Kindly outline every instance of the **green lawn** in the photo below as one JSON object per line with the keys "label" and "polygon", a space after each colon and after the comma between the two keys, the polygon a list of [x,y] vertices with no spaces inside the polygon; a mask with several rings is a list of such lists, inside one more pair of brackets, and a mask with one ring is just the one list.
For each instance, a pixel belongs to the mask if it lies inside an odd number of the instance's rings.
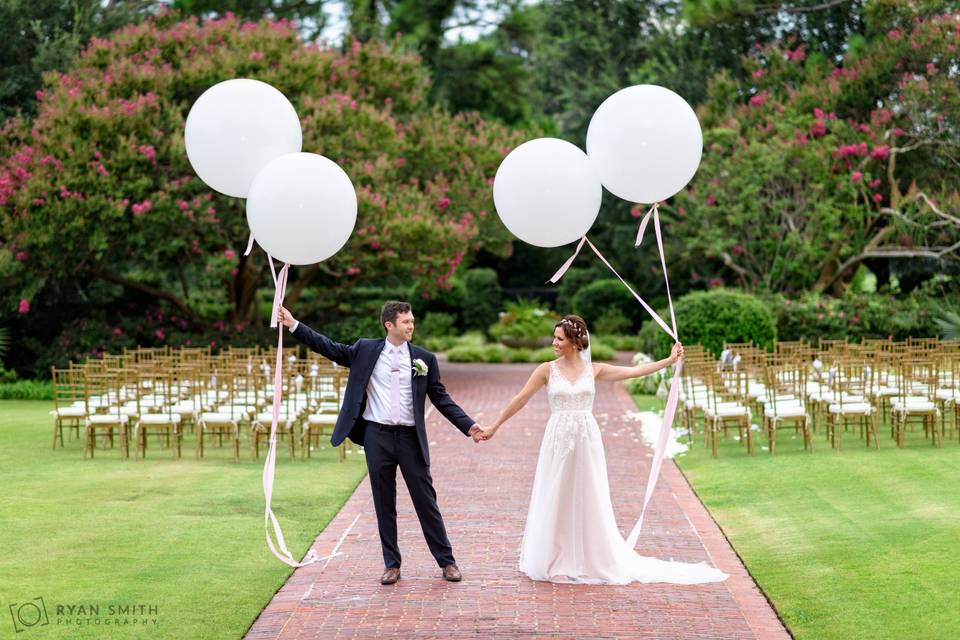
{"label": "green lawn", "polygon": [[[15,636],[9,606],[42,597],[51,624],[26,629],[22,637],[39,638],[128,638],[240,638],[292,571],[266,548],[263,520],[262,462],[253,462],[243,439],[240,464],[233,463],[230,449],[207,448],[203,461],[194,459],[192,434],[185,437],[184,457],[176,462],[166,450],[151,442],[147,460],[120,461],[119,450],[98,450],[95,460],[82,460],[82,444],[73,438],[63,449],[51,450],[50,402],[0,401],[0,466],[4,489],[0,497],[0,601],[4,609],[0,623],[0,639]],[[336,450],[326,447],[307,462],[291,462],[285,450],[279,451],[273,504],[290,550],[298,559],[340,508],[366,472],[362,456],[350,455],[340,464]],[[110,605],[156,605],[156,625],[103,626]],[[100,626],[57,625],[56,605],[100,605]]]}
{"label": "green lawn", "polygon": [[[699,440],[691,451],[677,458],[679,466],[794,635],[800,639],[821,640],[955,638],[960,636],[960,448],[956,439],[945,441],[942,449],[933,448],[920,431],[909,435],[904,449],[898,449],[881,426],[880,450],[867,450],[855,431],[846,433],[842,452],[832,451],[821,428],[814,436],[815,453],[804,453],[801,438],[778,438],[776,458],[760,448],[767,441],[758,439],[756,457],[748,458],[742,445],[731,437],[721,445],[716,460]],[[659,408],[659,402],[649,396],[636,398],[641,409]]]}

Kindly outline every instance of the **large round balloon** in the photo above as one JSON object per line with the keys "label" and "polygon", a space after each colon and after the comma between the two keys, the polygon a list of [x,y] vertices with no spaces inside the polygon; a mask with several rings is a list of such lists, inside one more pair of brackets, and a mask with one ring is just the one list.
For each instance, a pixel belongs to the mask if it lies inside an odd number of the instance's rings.
{"label": "large round balloon", "polygon": [[587,133],[587,153],[605,187],[620,198],[637,203],[655,203],[670,197],[684,188],[696,172],[702,154],[702,132],[694,111],[684,99],[668,89],[654,85],[637,85],[620,90],[606,99],[592,116]]}
{"label": "large round balloon", "polygon": [[596,173],[586,155],[578,147],[565,141],[552,138],[538,138],[520,145],[504,158],[497,171],[493,186],[494,203],[501,220],[511,232],[525,242],[542,247],[555,247],[573,242],[587,233],[597,216],[601,204],[602,188]]}
{"label": "large round balloon", "polygon": [[350,178],[336,163],[320,155],[308,153],[295,153],[282,156],[272,161],[257,174],[250,188],[246,209],[248,223],[255,239],[268,254],[284,262],[296,265],[312,264],[330,258],[347,242],[355,225],[357,213],[357,196]]}
{"label": "large round balloon", "polygon": [[251,183],[258,172],[272,160],[284,154],[299,152],[302,146],[302,135],[299,119],[292,105],[282,93],[268,84],[253,79],[232,79],[217,84],[205,91],[192,106],[185,125],[185,142],[188,158],[195,171],[206,184],[219,192],[236,197],[247,197]]}

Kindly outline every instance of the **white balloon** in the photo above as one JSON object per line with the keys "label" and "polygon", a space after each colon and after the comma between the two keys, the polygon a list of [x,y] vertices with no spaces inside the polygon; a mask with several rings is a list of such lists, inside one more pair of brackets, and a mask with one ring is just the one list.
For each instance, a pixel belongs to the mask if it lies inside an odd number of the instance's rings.
{"label": "white balloon", "polygon": [[508,154],[501,163],[494,179],[493,192],[495,207],[505,226],[515,235],[526,242],[540,247],[554,247],[572,243],[587,233],[597,216],[601,204],[602,188],[595,171],[586,155],[576,145],[554,138],[540,138],[523,143]]}
{"label": "white balloon", "polygon": [[205,91],[192,106],[185,125],[185,144],[189,161],[200,178],[210,187],[229,196],[247,197],[251,183],[258,172],[272,160],[284,154],[299,152],[302,147],[302,134],[299,119],[292,105],[282,93],[268,84],[253,79],[232,79],[217,84]]}
{"label": "white balloon", "polygon": [[312,264],[329,258],[342,248],[351,235],[357,216],[357,196],[351,180],[340,166],[323,156],[309,153],[295,153],[282,156],[272,161],[257,174],[250,188],[246,209],[248,224],[256,240],[267,253],[281,261],[296,265]]}
{"label": "white balloon", "polygon": [[683,189],[696,173],[702,153],[702,132],[695,113],[684,99],[669,89],[654,85],[637,85],[620,90],[606,99],[595,112],[589,124],[586,143],[588,156],[593,163],[603,185],[620,198],[637,203],[655,203],[666,199]]}

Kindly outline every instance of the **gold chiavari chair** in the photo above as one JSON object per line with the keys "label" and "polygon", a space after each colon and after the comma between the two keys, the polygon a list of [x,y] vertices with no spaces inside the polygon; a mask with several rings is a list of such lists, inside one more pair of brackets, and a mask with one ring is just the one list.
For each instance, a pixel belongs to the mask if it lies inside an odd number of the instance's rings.
{"label": "gold chiavari chair", "polygon": [[721,372],[713,371],[708,372],[709,383],[707,407],[704,412],[705,437],[710,443],[712,455],[716,458],[718,432],[722,428],[726,438],[728,427],[732,424],[738,428],[740,442],[746,444],[748,454],[754,455],[751,427],[751,413],[745,396],[746,377],[743,369],[739,369],[725,379]]}
{"label": "gold chiavari chair", "polygon": [[180,416],[180,428],[181,436],[187,433],[187,431],[193,432],[198,415],[204,410],[203,395],[201,391],[201,382],[205,369],[202,359],[195,360],[181,360],[175,370],[175,376],[177,381],[176,390],[176,400],[171,405],[171,411]]}
{"label": "gold chiavari chair", "polygon": [[[172,410],[178,398],[175,389],[176,380],[172,371],[164,362],[157,362],[153,367],[142,367],[139,374],[141,382],[148,378],[154,396],[163,400],[155,405],[153,412],[141,414],[134,427],[135,452],[137,456],[145,458],[147,449],[149,435],[156,435],[166,439],[167,446],[172,449],[175,458],[181,457],[181,446],[182,434],[180,430],[181,416]],[[171,446],[171,438],[175,449]]]}
{"label": "gold chiavari chair", "polygon": [[703,415],[709,401],[709,387],[707,383],[707,375],[714,370],[715,366],[709,353],[701,347],[695,350],[700,345],[692,345],[689,349],[685,347],[684,365],[680,381],[681,386],[680,395],[680,408],[687,428],[691,447],[696,437],[696,423]]}
{"label": "gold chiavari chair", "polygon": [[[342,404],[342,397],[343,379],[347,373],[341,368],[328,367],[316,376],[324,381],[324,390],[322,398],[303,424],[301,435],[301,458],[310,457],[310,452],[313,447],[313,441],[319,447],[321,437],[333,433]],[[346,444],[342,442],[339,446],[339,458],[342,463],[345,459]]]}
{"label": "gold chiavari chair", "polygon": [[902,359],[900,367],[900,392],[891,402],[892,427],[898,447],[903,447],[905,433],[911,418],[917,418],[921,420],[926,437],[930,437],[935,447],[943,444],[936,423],[937,408],[933,398],[938,378],[935,360],[926,358]]}
{"label": "gold chiavari chair", "polygon": [[85,421],[87,411],[84,381],[84,370],[79,368],[59,369],[51,367],[54,396],[54,409],[50,412],[54,419],[53,437],[52,448],[56,449],[58,439],[62,448],[64,446],[63,429],[66,425],[69,439],[71,428],[75,433],[79,441],[80,435],[79,431],[81,423]]}
{"label": "gold chiavari chair", "polygon": [[851,422],[859,424],[861,436],[866,435],[866,444],[869,449],[872,435],[875,448],[879,448],[879,440],[877,434],[877,413],[866,394],[869,388],[869,377],[871,373],[866,363],[860,360],[840,359],[831,370],[832,377],[829,383],[834,393],[828,406],[827,432],[833,446],[838,452],[842,446],[842,436]]}
{"label": "gold chiavari chair", "polygon": [[793,425],[795,432],[802,432],[805,450],[812,452],[812,439],[807,412],[804,402],[805,371],[791,364],[781,366],[768,366],[765,371],[767,392],[762,406],[763,412],[763,428],[768,438],[770,454],[775,455],[777,432],[780,425]]}
{"label": "gold chiavari chair", "polygon": [[[931,356],[936,360],[937,371],[939,376],[933,398],[937,405],[940,416],[942,438],[952,438],[958,404],[960,400],[960,380],[957,376],[960,357],[959,345],[941,342]],[[947,414],[952,411],[955,419],[948,424]]]}
{"label": "gold chiavari chair", "polygon": [[[300,437],[298,431],[302,411],[306,409],[306,402],[300,403],[297,394],[296,378],[299,375],[296,368],[286,367],[284,376],[281,381],[281,405],[278,409],[277,424],[276,432],[279,437],[288,441],[288,447],[291,460],[295,460],[295,448],[296,440]],[[251,444],[251,452],[254,458],[258,458],[259,454],[260,437],[269,437],[273,422],[273,376],[270,374],[270,386],[264,388],[269,389],[269,404],[253,417],[250,430]],[[275,351],[274,358],[271,363],[275,363]],[[267,369],[271,374],[273,369]]]}
{"label": "gold chiavari chair", "polygon": [[121,379],[118,371],[89,372],[84,378],[86,408],[84,457],[94,457],[96,446],[96,436],[101,433],[110,441],[110,447],[114,447],[114,430],[118,431],[121,443],[121,456],[125,459],[129,457],[129,417],[120,412],[119,394]]}
{"label": "gold chiavari chair", "polygon": [[239,462],[240,423],[247,418],[246,410],[232,401],[236,388],[231,376],[232,372],[227,369],[215,369],[209,372],[209,379],[205,376],[201,383],[201,392],[207,400],[213,404],[212,410],[200,412],[196,427],[197,442],[196,447],[196,458],[202,458],[204,454],[205,436],[217,437],[220,446],[222,446],[224,436],[233,444],[234,461]]}

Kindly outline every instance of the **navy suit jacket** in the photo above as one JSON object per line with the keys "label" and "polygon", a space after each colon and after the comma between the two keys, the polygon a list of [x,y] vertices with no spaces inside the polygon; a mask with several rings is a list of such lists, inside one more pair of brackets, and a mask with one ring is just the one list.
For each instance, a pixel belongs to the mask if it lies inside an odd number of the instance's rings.
{"label": "navy suit jacket", "polygon": [[[339,343],[313,330],[301,321],[293,333],[294,337],[309,348],[338,364],[350,369],[348,381],[341,408],[331,440],[331,445],[338,446],[348,437],[356,444],[363,445],[367,423],[363,418],[367,397],[367,387],[374,368],[385,344],[385,338],[375,339],[359,339],[352,345]],[[416,429],[425,464],[429,464],[429,454],[424,415],[425,398],[429,396],[433,404],[440,413],[466,435],[475,423],[449,396],[440,380],[439,369],[435,355],[410,343],[411,366],[414,359],[420,358],[427,364],[428,372],[426,376],[412,376],[413,408]]]}

